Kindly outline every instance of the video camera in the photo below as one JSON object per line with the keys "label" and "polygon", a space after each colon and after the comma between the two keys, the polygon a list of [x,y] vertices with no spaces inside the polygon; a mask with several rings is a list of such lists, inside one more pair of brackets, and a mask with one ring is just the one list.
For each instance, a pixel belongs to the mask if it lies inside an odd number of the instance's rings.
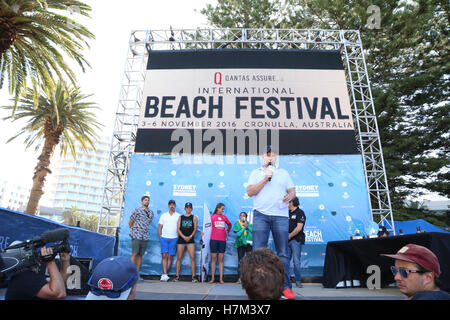
{"label": "video camera", "polygon": [[[61,228],[46,232],[45,232],[39,237],[12,245],[4,249],[0,255],[0,280],[3,278],[9,278],[26,270],[31,270],[37,273],[42,263],[53,260],[58,253],[63,252],[69,253],[71,251],[68,240],[70,233],[68,228]],[[42,256],[40,252],[39,248],[49,243],[57,242],[61,242],[52,246],[53,254],[48,256]]]}

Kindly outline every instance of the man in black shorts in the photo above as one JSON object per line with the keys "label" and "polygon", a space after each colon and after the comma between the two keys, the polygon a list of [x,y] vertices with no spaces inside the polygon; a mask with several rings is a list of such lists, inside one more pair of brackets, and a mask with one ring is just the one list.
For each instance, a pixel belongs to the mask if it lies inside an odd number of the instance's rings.
{"label": "man in black shorts", "polygon": [[148,243],[149,239],[149,227],[153,220],[154,215],[153,211],[148,208],[150,199],[149,196],[143,196],[141,199],[141,205],[132,212],[129,222],[130,234],[132,241],[132,250],[131,261],[135,264],[138,271],[139,272],[142,262],[143,256],[147,248]]}

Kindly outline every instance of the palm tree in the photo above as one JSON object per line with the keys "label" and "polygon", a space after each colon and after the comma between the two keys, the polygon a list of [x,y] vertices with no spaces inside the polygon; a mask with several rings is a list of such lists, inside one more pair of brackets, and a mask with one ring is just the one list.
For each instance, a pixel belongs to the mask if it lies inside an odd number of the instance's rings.
{"label": "palm tree", "polygon": [[[0,0],[0,90],[3,86],[5,77],[7,77],[9,91],[15,98],[14,106],[16,107],[20,92],[27,86],[27,81],[30,81],[36,93],[39,84],[49,85],[53,78],[58,78],[67,87],[63,78],[65,74],[74,86],[76,82],[74,74],[64,59],[68,57],[76,61],[83,71],[89,64],[83,57],[81,52],[85,47],[89,47],[87,40],[95,37],[87,28],[64,15],[62,13],[75,13],[89,17],[88,13],[92,9],[87,5],[77,0]],[[36,106],[38,96],[34,96],[34,102]],[[12,112],[14,115],[16,108],[13,108]],[[64,57],[59,49],[66,55]]]}
{"label": "palm tree", "polygon": [[[69,149],[75,160],[76,156],[75,142],[79,142],[83,150],[87,149],[89,144],[95,149],[94,143],[98,137],[94,130],[102,127],[90,110],[98,108],[95,103],[86,101],[91,95],[82,95],[77,87],[71,87],[66,91],[60,81],[57,85],[43,86],[38,94],[38,107],[34,106],[33,97],[37,94],[29,87],[19,98],[16,115],[7,116],[4,120],[11,119],[15,121],[21,119],[27,120],[25,126],[14,136],[7,141],[7,143],[22,135],[27,135],[25,141],[27,149],[34,144],[37,151],[43,141],[43,145],[33,177],[33,185],[25,213],[36,215],[40,199],[43,194],[43,188],[47,174],[51,173],[49,166],[55,147],[59,145],[64,156]],[[4,108],[12,110],[15,106],[5,106]]]}

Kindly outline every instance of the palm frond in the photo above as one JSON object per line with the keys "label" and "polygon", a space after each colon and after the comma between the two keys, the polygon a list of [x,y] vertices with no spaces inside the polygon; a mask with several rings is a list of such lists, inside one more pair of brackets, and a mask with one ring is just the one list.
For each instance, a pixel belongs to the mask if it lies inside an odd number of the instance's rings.
{"label": "palm frond", "polygon": [[83,72],[90,66],[88,62],[83,56],[84,49],[89,47],[89,40],[96,38],[87,28],[72,18],[73,13],[88,17],[91,10],[90,6],[80,1],[70,0],[0,0],[0,16],[8,21],[6,26],[12,26],[12,30],[5,30],[14,33],[14,40],[9,48],[0,48],[0,87],[1,89],[7,80],[9,93],[14,96],[14,107],[12,111],[13,116],[17,107],[19,94],[27,87],[29,82],[37,93],[37,83],[49,85],[54,78],[63,83],[66,90],[70,89],[65,81],[66,77],[73,87],[77,84],[74,72],[69,66],[64,58],[63,54],[77,63]]}
{"label": "palm frond", "polygon": [[[18,136],[25,136],[25,148],[27,149],[34,145],[38,149],[47,135],[60,133],[60,147],[62,155],[66,155],[69,150],[74,158],[76,158],[76,153],[75,142],[79,143],[82,149],[86,151],[91,146],[95,151],[95,143],[98,139],[97,131],[102,128],[102,124],[98,121],[94,112],[98,108],[97,104],[88,100],[92,95],[81,94],[79,88],[71,86],[67,90],[61,81],[49,87],[41,87],[38,93],[37,108],[35,105],[35,99],[36,91],[32,88],[27,88],[19,97],[15,115],[10,115],[2,119],[7,120],[16,121],[21,119],[27,121],[20,130],[6,142],[14,141]],[[0,107],[7,110],[12,111],[15,107],[12,105]],[[49,128],[47,122],[52,122]]]}

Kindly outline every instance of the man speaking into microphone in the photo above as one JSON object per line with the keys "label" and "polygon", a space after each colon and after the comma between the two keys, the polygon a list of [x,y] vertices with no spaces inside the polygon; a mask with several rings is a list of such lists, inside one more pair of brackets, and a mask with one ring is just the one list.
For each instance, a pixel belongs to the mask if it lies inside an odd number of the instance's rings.
{"label": "man speaking into microphone", "polygon": [[289,212],[288,207],[289,201],[295,197],[295,192],[294,185],[289,174],[286,170],[276,167],[277,154],[275,149],[270,145],[265,148],[262,158],[263,166],[252,171],[249,177],[247,189],[248,196],[253,197],[253,246],[254,250],[262,247],[267,247],[270,231],[272,234],[277,254],[283,263],[285,271],[285,275],[283,297],[287,299],[295,299],[295,295],[292,291],[292,286],[290,282],[290,271],[288,249],[289,223]]}

